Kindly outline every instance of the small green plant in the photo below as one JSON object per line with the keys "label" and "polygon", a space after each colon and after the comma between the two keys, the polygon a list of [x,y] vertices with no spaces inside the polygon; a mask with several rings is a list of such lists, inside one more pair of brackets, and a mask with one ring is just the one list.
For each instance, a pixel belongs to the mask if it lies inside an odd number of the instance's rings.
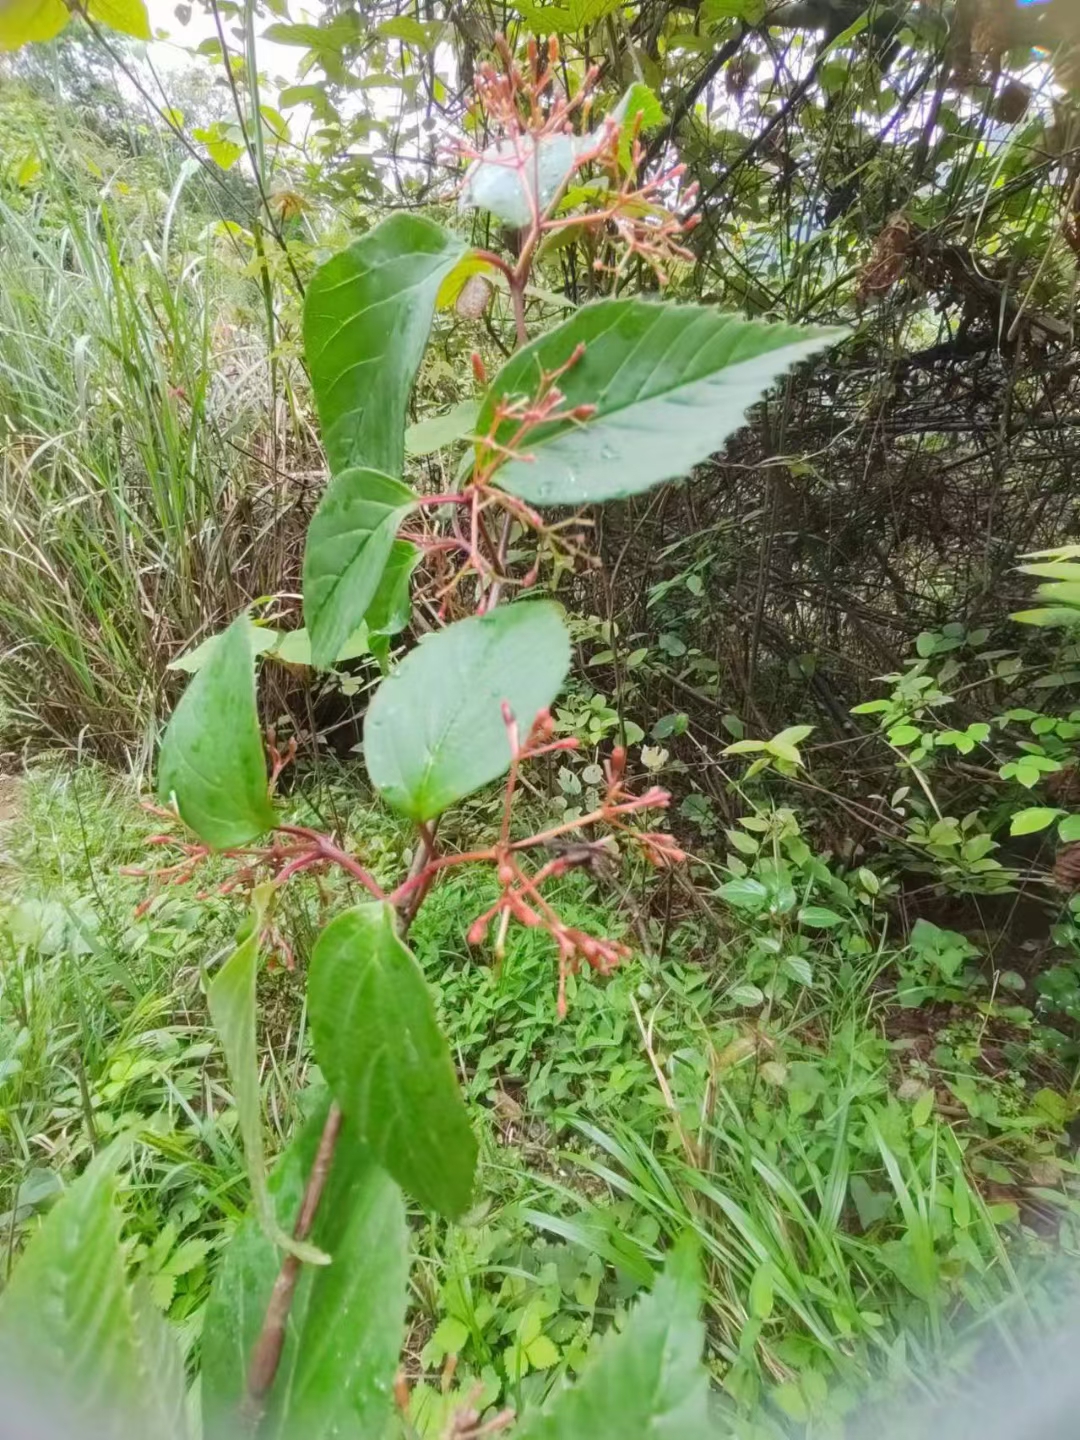
{"label": "small green plant", "polygon": [[[644,183],[635,96],[592,131],[584,127],[596,71],[569,97],[555,88],[557,46],[479,73],[479,99],[497,136],[484,150],[467,147],[463,199],[520,231],[514,258],[468,249],[457,236],[415,213],[399,212],[318,269],[306,292],[303,339],[331,478],[308,530],[303,569],[304,634],[290,637],[316,669],[331,669],[359,634],[387,637],[406,628],[413,574],[426,564],[441,578],[433,609],[445,622],[392,667],[386,644],[377,649],[386,674],[365,714],[363,755],[371,786],[415,831],[411,864],[388,885],[331,833],[283,820],[273,792],[294,751],[263,744],[257,713],[257,661],[267,636],[245,611],[201,653],[162,742],[157,772],[162,819],[186,826],[153,838],[175,856],[147,873],[174,884],[224,862],[224,889],[248,895],[251,913],[208,988],[209,1010],[228,1065],[252,1197],[252,1214],[230,1244],[216,1276],[202,1332],[202,1423],[207,1440],[249,1429],[264,1435],[382,1435],[391,1421],[410,1263],[405,1197],[450,1222],[472,1207],[477,1148],[450,1051],[407,933],[437,880],[468,865],[495,877],[495,899],[472,920],[467,941],[502,952],[512,922],[550,936],[562,1014],[569,980],[583,968],[608,976],[630,951],[561,918],[546,889],[612,840],[663,868],[685,858],[669,835],[638,823],[670,798],[656,784],[632,789],[621,744],[586,779],[595,804],[545,829],[518,825],[516,802],[526,766],[577,749],[577,735],[559,736],[550,711],[570,668],[570,638],[556,602],[519,597],[574,561],[577,543],[542,511],[637,494],[682,473],[720,447],[761,392],[792,364],[831,342],[836,332],[749,321],[705,307],[620,298],[591,303],[536,340],[527,335],[526,291],[539,246],[570,223],[618,238],[617,271],[635,258],[659,273],[680,255],[685,219],[661,202],[679,189],[680,166]],[[145,1284],[128,1284],[114,1176],[121,1149],[98,1155],[30,1242],[0,1306],[0,1359],[75,1407],[78,1423],[161,1436],[187,1433],[182,1366],[146,1296],[177,1263],[163,1239],[144,1256]],[[662,1427],[687,1439],[709,1433],[694,1254],[675,1242],[660,1280],[574,1384],[524,1412],[515,1434],[527,1437],[622,1437]],[[479,407],[457,489],[422,496],[404,480],[406,409],[438,298],[480,272],[499,277],[511,299],[519,347],[491,381],[476,357]],[[289,954],[281,896],[297,876],[338,872],[361,898],[323,926],[306,976],[309,1023],[323,1085],[308,1095],[308,1119],[270,1174],[262,1134],[256,1037],[257,979],[267,953]],[[441,849],[439,824],[446,811],[506,775],[496,831],[465,850]],[[532,1298],[516,1313],[507,1365],[516,1378],[553,1363],[543,1299]],[[776,917],[796,909],[795,888],[777,861],[769,877],[753,881]],[[781,769],[799,764],[799,729],[768,741],[769,759]],[[591,174],[607,183],[581,192],[596,201],[568,219],[561,209],[570,187]],[[505,1411],[487,1420],[459,1416],[454,1434],[492,1434],[512,1423]],[[804,931],[841,923],[835,912],[804,903],[792,919]],[[810,983],[809,963],[794,945],[781,962],[797,984]]]}

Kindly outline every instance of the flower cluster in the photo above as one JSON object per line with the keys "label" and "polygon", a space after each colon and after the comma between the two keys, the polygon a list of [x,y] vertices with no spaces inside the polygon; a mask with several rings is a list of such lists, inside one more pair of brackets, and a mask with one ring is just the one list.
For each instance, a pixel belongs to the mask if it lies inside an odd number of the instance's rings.
{"label": "flower cluster", "polygon": [[[546,709],[537,716],[524,740],[509,706],[502,707],[511,757],[498,840],[491,846],[463,853],[436,854],[434,834],[429,828],[417,867],[396,889],[386,893],[358,858],[329,836],[304,825],[280,824],[267,845],[239,847],[219,852],[220,857],[235,864],[215,893],[250,892],[267,880],[280,889],[299,873],[338,868],[375,898],[393,905],[404,915],[412,913],[441,870],[478,862],[493,866],[500,889],[497,901],[469,925],[468,943],[481,944],[495,924],[495,954],[502,956],[510,920],[549,933],[558,956],[558,1006],[560,1017],[566,1014],[566,979],[584,964],[600,975],[607,975],[632,952],[622,942],[589,934],[563,920],[541,890],[549,882],[585,865],[601,874],[619,858],[616,836],[658,867],[683,863],[685,854],[667,832],[639,829],[633,821],[642,812],[667,808],[670,794],[654,785],[638,796],[627,787],[625,750],[618,746],[605,763],[605,790],[598,806],[590,814],[517,839],[510,838],[513,809],[522,765],[546,755],[578,749],[576,737],[556,738],[553,716]],[[182,858],[159,868],[127,867],[124,873],[154,880],[158,886],[190,882],[214,853],[209,846],[162,833],[150,836],[148,844],[177,846]],[[292,951],[267,917],[261,939],[292,968]],[[173,812],[148,805],[153,814],[175,820]],[[587,838],[596,826],[607,832],[600,838]],[[537,851],[547,856],[538,866],[530,859]],[[141,902],[136,913],[144,913],[154,896]]]}

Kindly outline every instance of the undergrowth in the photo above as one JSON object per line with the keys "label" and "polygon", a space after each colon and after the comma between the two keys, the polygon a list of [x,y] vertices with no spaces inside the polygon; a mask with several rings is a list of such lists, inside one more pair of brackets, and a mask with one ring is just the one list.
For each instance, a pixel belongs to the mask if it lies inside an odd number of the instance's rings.
{"label": "undergrowth", "polygon": [[[767,916],[746,915],[723,936],[697,912],[674,917],[663,962],[639,952],[607,982],[570,980],[569,1016],[559,1023],[551,944],[537,931],[514,929],[501,965],[463,938],[481,896],[470,879],[452,873],[433,893],[412,931],[416,953],[433,987],[481,1142],[482,1203],[456,1228],[414,1217],[415,1263],[407,1362],[421,1434],[440,1435],[452,1408],[481,1385],[484,1404],[536,1400],[560,1373],[576,1373],[595,1337],[619,1319],[672,1240],[692,1229],[706,1259],[709,1358],[732,1434],[831,1433],[861,1408],[963,1388],[970,1362],[984,1354],[1020,1360],[1068,1296],[1077,1225],[1068,1132],[1075,1105],[1070,1075],[1013,1004],[997,1007],[975,979],[901,1007],[896,988],[926,969],[927,930],[899,949],[888,912],[837,879],[819,860],[815,890],[804,902],[787,945],[802,983],[770,988],[770,1006],[756,1014],[750,995],[778,929]],[[7,1268],[62,1186],[114,1135],[133,1136],[126,1186],[132,1253],[161,1308],[179,1325],[192,1367],[213,1263],[249,1199],[231,1097],[205,1008],[205,982],[228,950],[240,908],[215,893],[198,901],[189,886],[166,889],[138,916],[146,882],[119,872],[142,856],[152,824],[127,786],[99,770],[42,768],[25,781],[3,840],[0,983],[0,1221]],[[275,1150],[291,1135],[311,1069],[300,980],[280,965],[261,976],[264,1122]],[[301,789],[291,802],[298,815],[331,808],[388,874],[399,867],[407,841],[400,824],[339,780]],[[578,871],[561,882],[560,908],[569,921],[632,937],[631,896]],[[295,900],[298,969],[326,897],[313,884]]]}

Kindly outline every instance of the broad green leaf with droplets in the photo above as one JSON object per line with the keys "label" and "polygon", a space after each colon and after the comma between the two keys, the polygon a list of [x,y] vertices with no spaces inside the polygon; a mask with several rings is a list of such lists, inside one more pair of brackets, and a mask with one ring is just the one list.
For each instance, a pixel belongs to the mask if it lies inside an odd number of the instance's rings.
{"label": "broad green leaf with droplets", "polygon": [[304,616],[311,644],[312,663],[319,669],[332,665],[351,633],[363,620],[376,594],[399,527],[414,503],[414,494],[403,482],[368,468],[345,469],[331,481],[308,528],[303,567]]}
{"label": "broad green leaf with droplets", "polygon": [[514,228],[524,228],[546,210],[573,174],[576,154],[589,147],[590,138],[557,133],[536,138],[527,135],[494,140],[468,168],[461,189],[461,204],[487,211],[505,224]]}
{"label": "broad green leaf with droplets", "polygon": [[27,43],[45,41],[53,38],[63,30],[71,15],[63,0],[0,0],[0,52],[17,50]]}
{"label": "broad green leaf with droplets", "polygon": [[[392,1410],[392,1384],[403,1342],[409,1258],[408,1230],[401,1191],[357,1137],[356,1126],[346,1118],[338,1137],[329,1177],[312,1232],[312,1241],[331,1258],[329,1266],[303,1269],[295,1293],[280,1364],[259,1432],[260,1440],[327,1440],[336,1436],[382,1436]],[[242,1223],[225,1252],[206,1308],[202,1340],[202,1409],[206,1440],[235,1440],[247,1431],[239,1422],[249,1360],[282,1259],[253,1214]],[[277,1229],[292,1230],[330,1103],[325,1091],[307,1122],[279,1160],[268,1183]]]}
{"label": "broad green leaf with droplets", "polygon": [[460,239],[420,216],[398,212],[319,268],[309,285],[304,303],[304,344],[327,456],[333,474],[361,466],[399,476],[404,461],[404,432],[408,397],[427,342],[439,284],[467,249]]}
{"label": "broad green leaf with droplets", "polygon": [[284,1249],[292,1250],[311,1263],[324,1263],[326,1257],[311,1245],[297,1243],[277,1227],[268,1194],[263,1130],[256,1029],[256,985],[260,954],[260,936],[274,889],[269,883],[254,890],[248,934],[226,960],[207,989],[207,999],[212,1022],[225,1052],[255,1211],[267,1236]]}
{"label": "broad green leaf with droplets", "polygon": [[[496,473],[497,484],[534,504],[577,505],[626,497],[682,475],[717,451],[744,422],[744,413],[789,367],[840,339],[845,331],[753,321],[701,305],[658,304],[629,299],[603,301],[584,307],[564,323],[517,352],[499,371],[482,405],[475,432],[488,434],[498,399],[536,395],[541,371],[552,372],[567,363],[579,345],[583,355],[558,379],[563,411],[585,404],[597,406],[591,420],[548,423],[529,434],[519,457],[507,460]],[[508,445],[518,421],[506,421],[495,437]]]}
{"label": "broad green leaf with droplets", "polygon": [[684,1240],[674,1249],[651,1294],[636,1303],[621,1333],[609,1332],[575,1384],[556,1391],[538,1414],[526,1411],[514,1432],[515,1440],[705,1440],[716,1435],[708,1414],[709,1379],[701,1360],[706,1332],[699,1317],[700,1291],[697,1262],[692,1247]]}
{"label": "broad green leaf with droplets", "polygon": [[402,1188],[423,1205],[451,1217],[459,1216],[470,1204],[477,1151],[447,1042],[437,1023],[433,1001],[416,960],[398,935],[393,907],[374,901],[339,914],[321,933],[312,953],[308,983],[309,1016],[316,1059],[346,1117],[357,1126],[358,1133]]}
{"label": "broad green leaf with droplets", "polygon": [[175,1339],[163,1318],[148,1306],[145,1291],[128,1283],[113,1171],[119,1156],[114,1149],[95,1159],[53,1208],[17,1263],[0,1300],[0,1386],[7,1415],[18,1381],[20,1398],[35,1408],[37,1422],[53,1420],[60,1433],[124,1440],[137,1434],[179,1440],[186,1434],[183,1369]]}
{"label": "broad green leaf with droplets", "polygon": [[510,752],[502,711],[503,701],[510,705],[524,738],[538,712],[552,704],[570,666],[570,642],[557,605],[550,602],[522,602],[463,620],[426,637],[381,684],[368,711],[364,728],[364,756],[371,781],[389,803],[415,820],[426,821],[507,771]]}
{"label": "broad green leaf with droplets", "polygon": [[206,843],[219,850],[249,844],[276,823],[268,792],[266,768],[257,712],[252,624],[244,613],[219,637],[210,654],[181,697],[163,738],[158,768],[158,793],[164,804],[176,803],[181,819]]}

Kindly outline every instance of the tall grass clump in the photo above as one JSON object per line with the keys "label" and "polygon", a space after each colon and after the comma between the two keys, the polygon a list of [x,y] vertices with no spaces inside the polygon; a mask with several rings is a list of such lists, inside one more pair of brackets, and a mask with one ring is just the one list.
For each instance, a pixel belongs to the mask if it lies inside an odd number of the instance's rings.
{"label": "tall grass clump", "polygon": [[69,742],[83,733],[113,759],[141,750],[159,712],[165,667],[182,646],[254,597],[277,588],[294,567],[299,525],[291,514],[304,496],[284,464],[285,414],[274,411],[259,289],[245,271],[246,252],[235,230],[195,213],[184,192],[204,185],[194,166],[171,156],[112,157],[112,173],[87,160],[76,144],[41,144],[32,183],[0,183],[0,708],[21,729]]}

